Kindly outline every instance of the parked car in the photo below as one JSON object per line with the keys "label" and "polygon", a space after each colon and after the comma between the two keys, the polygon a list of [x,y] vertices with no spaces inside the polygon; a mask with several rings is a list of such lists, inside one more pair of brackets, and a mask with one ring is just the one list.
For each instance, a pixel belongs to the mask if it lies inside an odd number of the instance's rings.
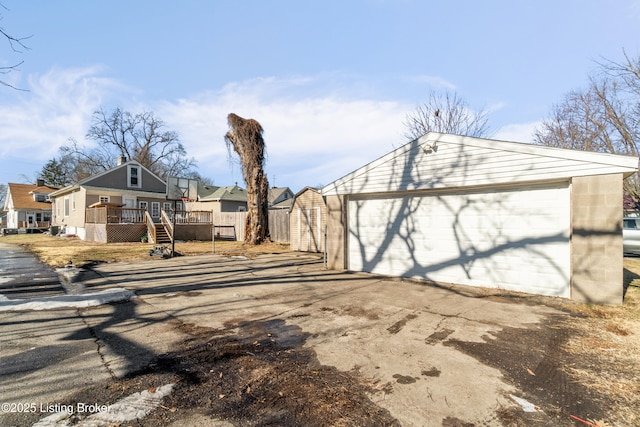
{"label": "parked car", "polygon": [[640,218],[626,217],[623,220],[623,253],[628,254],[640,255]]}

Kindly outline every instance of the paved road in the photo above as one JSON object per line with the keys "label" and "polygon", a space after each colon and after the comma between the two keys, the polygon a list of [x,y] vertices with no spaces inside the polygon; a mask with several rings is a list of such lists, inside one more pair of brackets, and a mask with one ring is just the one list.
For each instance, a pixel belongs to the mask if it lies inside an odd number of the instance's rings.
{"label": "paved road", "polygon": [[0,294],[8,299],[19,299],[57,295],[61,295],[65,294],[58,275],[55,271],[35,258],[32,254],[18,246],[5,244],[0,242]]}

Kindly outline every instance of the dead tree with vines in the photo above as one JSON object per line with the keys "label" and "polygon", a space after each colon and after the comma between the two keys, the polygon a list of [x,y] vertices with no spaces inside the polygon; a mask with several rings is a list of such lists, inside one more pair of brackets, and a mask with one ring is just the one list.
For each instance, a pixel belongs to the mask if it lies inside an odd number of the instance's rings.
{"label": "dead tree with vines", "polygon": [[268,214],[268,194],[269,184],[264,169],[266,156],[265,143],[262,136],[263,129],[259,122],[253,119],[245,119],[231,112],[227,117],[230,130],[224,135],[230,155],[232,147],[238,156],[246,186],[247,194],[247,214],[244,240],[245,244],[257,245],[269,239]]}

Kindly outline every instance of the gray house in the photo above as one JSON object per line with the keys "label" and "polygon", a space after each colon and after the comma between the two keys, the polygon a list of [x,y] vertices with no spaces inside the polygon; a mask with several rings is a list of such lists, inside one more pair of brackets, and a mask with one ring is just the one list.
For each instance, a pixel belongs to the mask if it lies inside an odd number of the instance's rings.
{"label": "gray house", "polygon": [[49,195],[53,205],[53,225],[60,227],[67,233],[76,234],[82,239],[107,242],[139,240],[148,231],[146,223],[148,213],[153,222],[160,222],[162,210],[170,210],[173,204],[166,200],[166,183],[160,178],[136,161],[130,161],[120,158],[116,167],[85,179],[77,183],[54,192]]}
{"label": "gray house", "polygon": [[221,187],[210,185],[200,185],[198,189],[198,202],[189,202],[190,209],[214,212],[241,212],[247,210],[247,194],[246,190],[236,185]]}

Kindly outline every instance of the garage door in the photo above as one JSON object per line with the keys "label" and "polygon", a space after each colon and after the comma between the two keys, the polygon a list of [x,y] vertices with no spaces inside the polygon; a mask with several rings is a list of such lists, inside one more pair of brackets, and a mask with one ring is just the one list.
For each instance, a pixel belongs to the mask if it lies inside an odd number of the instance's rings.
{"label": "garage door", "polygon": [[570,201],[568,184],[563,183],[548,187],[526,187],[458,193],[425,193],[418,195],[385,196],[350,199],[348,205],[349,236],[348,241],[348,269],[355,271],[362,271],[394,276],[421,278],[441,282],[500,288],[545,295],[569,297],[570,261],[569,229],[570,223]]}

